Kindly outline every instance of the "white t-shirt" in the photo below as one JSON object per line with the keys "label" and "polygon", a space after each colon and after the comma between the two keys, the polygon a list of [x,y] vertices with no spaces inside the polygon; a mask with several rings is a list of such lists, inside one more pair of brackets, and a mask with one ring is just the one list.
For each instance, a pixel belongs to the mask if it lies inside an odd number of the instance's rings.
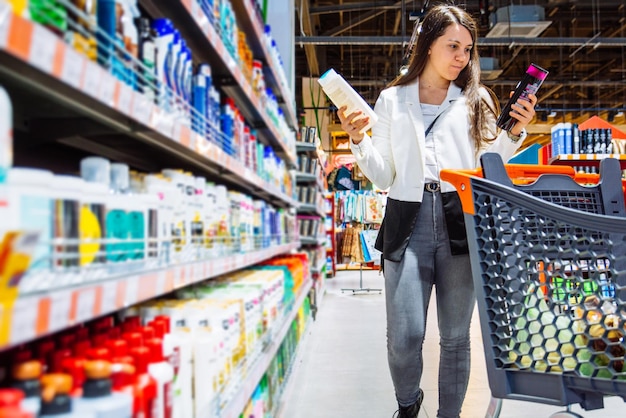
{"label": "white t-shirt", "polygon": [[[436,145],[434,140],[433,131],[436,127],[434,125],[425,140],[425,183],[434,182],[439,182],[439,164],[437,158]],[[424,126],[426,130],[438,114],[440,106],[429,104],[421,104],[421,108],[423,116]]]}

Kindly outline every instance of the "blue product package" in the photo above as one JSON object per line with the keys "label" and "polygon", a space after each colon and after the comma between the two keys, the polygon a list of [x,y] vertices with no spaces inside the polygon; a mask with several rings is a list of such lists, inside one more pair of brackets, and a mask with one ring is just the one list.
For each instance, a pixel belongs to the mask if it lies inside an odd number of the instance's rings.
{"label": "blue product package", "polygon": [[116,0],[98,0],[97,7],[97,19],[98,25],[101,31],[98,31],[97,39],[98,43],[98,63],[108,69],[111,69],[111,62],[114,55],[114,41],[116,37],[116,26],[117,22],[116,15]]}
{"label": "blue product package", "polygon": [[154,20],[152,27],[156,33],[155,43],[157,51],[156,73],[157,77],[158,93],[158,105],[165,110],[171,110],[171,93],[169,89],[171,82],[171,74],[170,70],[172,62],[172,44],[174,40],[174,29],[170,19],[161,18]]}
{"label": "blue product package", "polygon": [[198,72],[193,78],[193,107],[194,111],[192,114],[192,129],[196,132],[204,137],[206,136],[206,124],[205,117],[207,113],[207,78],[201,66],[198,70]]}

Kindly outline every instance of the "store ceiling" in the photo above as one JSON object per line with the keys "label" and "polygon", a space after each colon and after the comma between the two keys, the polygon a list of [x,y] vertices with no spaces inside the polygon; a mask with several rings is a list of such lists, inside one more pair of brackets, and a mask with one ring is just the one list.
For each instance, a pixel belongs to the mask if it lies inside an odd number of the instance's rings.
{"label": "store ceiling", "polygon": [[[449,2],[463,7],[479,21],[479,50],[486,70],[488,61],[498,60],[499,69],[485,72],[484,84],[492,88],[504,103],[530,63],[535,63],[549,70],[550,74],[539,94],[538,115],[530,131],[534,142],[548,143],[552,125],[562,121],[583,122],[595,114],[625,130],[626,124],[623,114],[626,98],[626,0],[478,0]],[[372,105],[381,89],[396,76],[417,18],[424,8],[439,3],[435,1],[385,0],[296,0],[296,79],[318,76],[329,68],[334,68],[345,76]],[[301,104],[302,87],[297,85],[297,103]],[[518,20],[531,21],[530,25],[521,24]]]}

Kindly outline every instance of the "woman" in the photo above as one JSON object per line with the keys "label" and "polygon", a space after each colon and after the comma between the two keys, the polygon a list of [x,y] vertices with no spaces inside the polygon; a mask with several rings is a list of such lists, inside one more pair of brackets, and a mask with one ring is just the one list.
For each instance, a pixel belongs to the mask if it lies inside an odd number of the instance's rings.
{"label": "woman", "polygon": [[459,417],[467,387],[470,369],[469,327],[475,299],[460,201],[453,185],[440,181],[439,172],[442,168],[464,169],[478,167],[480,155],[486,151],[499,153],[506,162],[521,145],[525,136],[524,128],[534,117],[537,98],[531,94],[529,101],[518,100],[510,115],[517,121],[509,132],[498,132],[495,122],[499,107],[490,90],[481,86],[476,25],[471,16],[458,7],[441,5],[431,9],[424,18],[407,73],[393,81],[380,95],[374,108],[379,120],[372,129],[372,137],[360,132],[369,121],[357,112],[345,116],[343,107],[338,112],[342,127],[351,136],[351,149],[361,170],[377,187],[389,190],[385,217],[378,236],[377,248],[383,252],[387,316],[388,360],[399,408],[398,417],[417,417],[423,398],[420,382],[423,368],[422,351],[429,299],[435,286],[441,351],[439,370],[439,418]]}

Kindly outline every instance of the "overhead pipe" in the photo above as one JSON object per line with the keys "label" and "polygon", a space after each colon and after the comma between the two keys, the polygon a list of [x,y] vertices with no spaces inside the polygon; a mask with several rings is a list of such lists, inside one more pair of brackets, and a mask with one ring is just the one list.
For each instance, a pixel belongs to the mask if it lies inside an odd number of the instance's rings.
{"label": "overhead pipe", "polygon": [[[593,38],[584,38],[576,37],[568,38],[552,37],[534,38],[512,37],[492,38],[481,37],[478,41],[478,46],[507,46],[510,48],[517,46],[529,46],[552,47],[564,46],[567,47],[577,47],[584,46],[592,48],[605,47],[622,47],[626,46],[626,38],[621,37],[617,38],[607,38],[603,37]],[[295,42],[300,46],[307,44],[322,45],[399,45],[404,46],[409,42],[410,38],[406,36],[299,36],[295,36]]]}

